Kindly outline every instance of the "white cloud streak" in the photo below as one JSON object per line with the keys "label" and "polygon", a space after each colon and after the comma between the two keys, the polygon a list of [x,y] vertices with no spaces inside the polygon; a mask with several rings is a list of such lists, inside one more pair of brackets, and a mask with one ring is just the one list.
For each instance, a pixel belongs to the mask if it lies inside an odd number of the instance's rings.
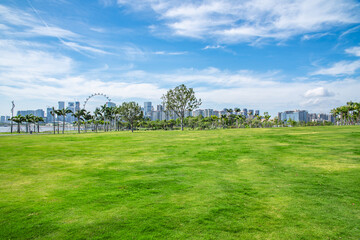
{"label": "white cloud streak", "polygon": [[356,60],[358,61],[341,61],[334,64],[330,67],[326,68],[322,68],[310,74],[311,75],[328,75],[332,76],[343,75],[351,75],[355,73],[359,68],[360,70],[360,60]]}
{"label": "white cloud streak", "polygon": [[[246,0],[241,2],[226,0],[206,0],[201,1],[179,0],[166,1],[164,0],[118,0],[119,6],[129,6],[135,11],[144,11],[150,9],[155,12],[163,26],[169,30],[174,35],[187,37],[204,39],[209,37],[225,43],[244,42],[251,42],[263,39],[285,40],[297,35],[317,32],[337,26],[360,22],[359,13],[359,5],[355,2],[351,0],[297,0],[293,1],[281,0]],[[155,30],[160,26],[153,26],[152,29]]]}
{"label": "white cloud streak", "polygon": [[360,47],[351,47],[353,48],[349,48],[345,50],[346,53],[360,57]]}

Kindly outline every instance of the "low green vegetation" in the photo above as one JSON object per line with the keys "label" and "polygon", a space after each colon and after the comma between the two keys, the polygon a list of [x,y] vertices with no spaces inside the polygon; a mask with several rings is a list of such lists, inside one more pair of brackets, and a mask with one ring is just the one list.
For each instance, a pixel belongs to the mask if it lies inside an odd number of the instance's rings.
{"label": "low green vegetation", "polygon": [[198,131],[172,131],[118,132],[56,135],[24,135],[0,136],[0,239],[277,239],[360,239],[360,126],[241,129]]}

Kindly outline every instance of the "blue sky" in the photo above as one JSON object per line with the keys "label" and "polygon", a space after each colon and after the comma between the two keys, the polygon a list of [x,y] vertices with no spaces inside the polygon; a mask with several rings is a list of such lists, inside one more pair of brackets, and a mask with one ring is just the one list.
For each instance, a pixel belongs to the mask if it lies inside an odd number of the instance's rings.
{"label": "blue sky", "polygon": [[303,109],[313,112],[326,112],[349,101],[360,101],[360,2],[347,0],[301,0],[297,1],[269,0],[238,1],[222,0],[195,1],[181,0],[100,0],[96,1],[56,0],[1,0],[0,8],[0,115],[10,115],[11,100],[15,100],[16,110],[36,109],[57,106],[58,101],[84,101],[88,95],[97,92],[105,93],[116,103],[133,100],[138,102],[151,101],[155,104],[161,103],[160,97],[169,89],[183,83],[194,88],[197,97],[201,98],[203,103],[201,107],[217,109],[238,107],[270,112],[274,116],[280,110]]}

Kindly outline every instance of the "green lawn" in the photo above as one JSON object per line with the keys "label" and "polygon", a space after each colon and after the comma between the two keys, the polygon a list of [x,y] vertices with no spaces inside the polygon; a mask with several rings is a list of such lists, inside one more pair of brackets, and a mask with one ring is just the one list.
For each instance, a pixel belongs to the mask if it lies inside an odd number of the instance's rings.
{"label": "green lawn", "polygon": [[360,239],[360,126],[338,127],[320,127],[264,129],[241,129],[202,131],[166,131],[94,133],[85,134],[0,136],[0,239],[292,239]]}

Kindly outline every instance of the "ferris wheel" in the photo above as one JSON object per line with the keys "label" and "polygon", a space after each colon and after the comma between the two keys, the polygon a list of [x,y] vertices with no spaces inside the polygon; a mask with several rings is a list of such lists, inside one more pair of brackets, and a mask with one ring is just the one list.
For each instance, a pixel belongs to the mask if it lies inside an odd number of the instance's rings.
{"label": "ferris wheel", "polygon": [[111,102],[111,100],[106,94],[100,93],[94,93],[87,97],[83,105],[83,109],[85,109],[87,102],[93,97],[98,96],[102,96],[108,100],[108,102]]}

